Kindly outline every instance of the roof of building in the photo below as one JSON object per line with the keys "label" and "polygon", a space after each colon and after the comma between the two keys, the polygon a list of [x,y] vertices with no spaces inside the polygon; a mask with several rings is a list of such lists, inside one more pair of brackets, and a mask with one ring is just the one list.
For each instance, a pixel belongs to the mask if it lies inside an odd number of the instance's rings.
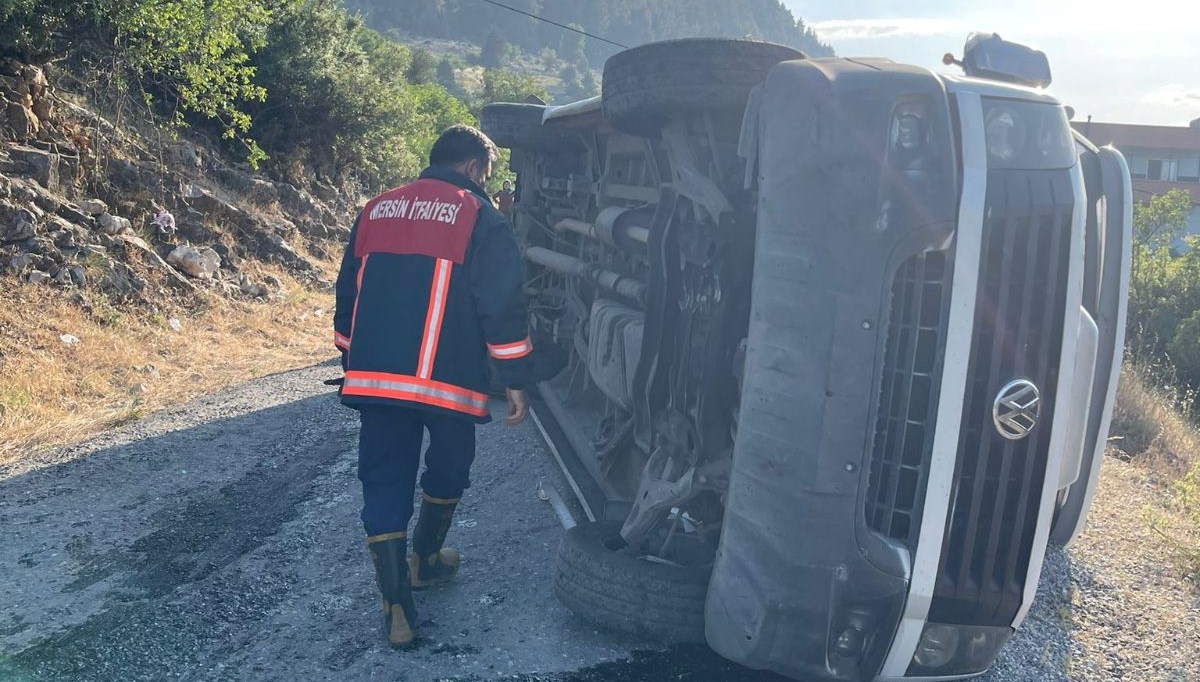
{"label": "roof of building", "polygon": [[1149,197],[1164,194],[1173,189],[1185,190],[1189,195],[1194,206],[1200,206],[1200,184],[1168,181],[1133,179],[1133,186],[1134,200],[1139,201],[1147,201]]}
{"label": "roof of building", "polygon": [[1129,147],[1164,149],[1182,151],[1200,151],[1200,128],[1181,126],[1167,126],[1075,121],[1071,125],[1097,145],[1112,145],[1118,148]]}

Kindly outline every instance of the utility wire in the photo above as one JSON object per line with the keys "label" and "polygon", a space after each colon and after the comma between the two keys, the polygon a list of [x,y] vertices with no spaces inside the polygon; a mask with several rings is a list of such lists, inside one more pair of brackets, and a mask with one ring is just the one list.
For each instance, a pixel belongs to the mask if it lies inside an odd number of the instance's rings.
{"label": "utility wire", "polygon": [[540,16],[502,3],[495,0],[481,0],[482,2],[515,12],[540,21],[604,42],[627,50],[629,46],[607,39],[567,25],[550,20]]}

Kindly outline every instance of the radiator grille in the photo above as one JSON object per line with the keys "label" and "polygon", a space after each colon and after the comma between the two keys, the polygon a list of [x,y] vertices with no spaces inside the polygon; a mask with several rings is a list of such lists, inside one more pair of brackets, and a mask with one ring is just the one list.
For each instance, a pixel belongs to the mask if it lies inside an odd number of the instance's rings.
{"label": "radiator grille", "polygon": [[[1073,197],[1068,171],[992,171],[989,177],[975,317],[951,510],[930,617],[934,622],[1008,625],[1020,608],[1036,529],[1053,422],[1068,284]],[[1025,439],[1013,441],[1002,438],[992,424],[992,405],[1000,389],[1014,378],[1030,379],[1041,391],[1040,423]]]}
{"label": "radiator grille", "polygon": [[914,550],[931,454],[948,314],[951,269],[945,252],[928,252],[911,257],[898,270],[893,280],[883,373],[877,414],[865,512],[869,528]]}

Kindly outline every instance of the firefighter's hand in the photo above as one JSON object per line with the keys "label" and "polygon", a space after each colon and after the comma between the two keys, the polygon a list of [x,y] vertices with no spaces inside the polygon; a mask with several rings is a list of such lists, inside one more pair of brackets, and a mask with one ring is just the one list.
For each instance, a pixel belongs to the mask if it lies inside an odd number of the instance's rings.
{"label": "firefighter's hand", "polygon": [[507,410],[506,423],[510,426],[514,426],[523,422],[526,418],[529,412],[529,406],[527,394],[522,390],[506,389]]}

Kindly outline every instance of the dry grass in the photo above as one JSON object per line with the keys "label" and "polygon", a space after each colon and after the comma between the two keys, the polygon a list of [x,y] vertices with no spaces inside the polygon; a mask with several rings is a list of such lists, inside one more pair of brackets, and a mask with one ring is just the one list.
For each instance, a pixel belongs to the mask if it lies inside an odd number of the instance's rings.
{"label": "dry grass", "polygon": [[1155,493],[1146,497],[1144,517],[1153,532],[1162,540],[1182,572],[1196,583],[1200,583],[1200,432],[1191,413],[1196,395],[1180,391],[1169,382],[1169,372],[1128,363],[1122,373],[1111,429],[1115,454],[1139,466]]}
{"label": "dry grass", "polygon": [[[282,271],[247,263],[261,274],[272,273],[284,283],[281,302],[234,302],[208,292],[152,310],[113,305],[101,295],[89,292],[72,292],[0,279],[0,428],[0,467],[12,464],[42,448],[76,441],[106,428],[252,378],[325,360],[333,355],[330,338],[333,296],[303,287]],[[63,343],[62,334],[79,338],[78,344]],[[168,323],[173,317],[183,325],[178,333]]]}
{"label": "dry grass", "polygon": [[1176,478],[1188,472],[1196,463],[1200,463],[1200,431],[1191,420],[1194,395],[1176,388],[1169,380],[1170,373],[1162,367],[1149,367],[1127,362],[1122,369],[1112,423],[1112,444],[1125,459],[1138,459],[1164,474]]}

